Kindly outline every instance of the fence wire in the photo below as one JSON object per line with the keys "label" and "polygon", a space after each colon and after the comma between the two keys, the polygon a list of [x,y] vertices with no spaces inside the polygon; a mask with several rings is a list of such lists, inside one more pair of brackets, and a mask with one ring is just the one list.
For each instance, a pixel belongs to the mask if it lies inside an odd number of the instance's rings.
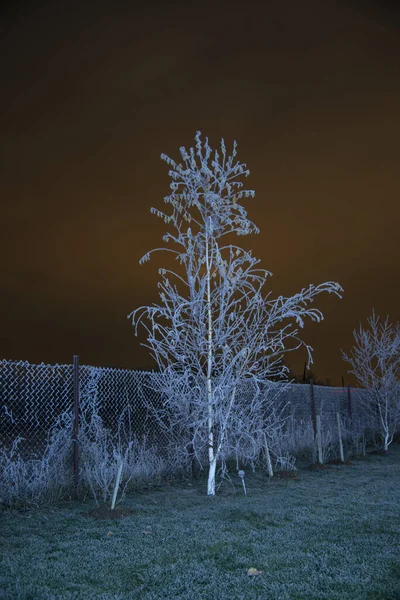
{"label": "fence wire", "polygon": [[[1,360],[0,365],[0,445],[9,450],[17,437],[23,437],[17,451],[27,459],[43,451],[49,431],[63,411],[73,411],[73,364],[61,365],[30,364],[26,361],[11,361]],[[80,400],[89,396],[94,399],[98,414],[105,427],[115,434],[119,415],[129,406],[130,419],[134,426],[132,432],[140,441],[143,436],[162,451],[167,445],[166,435],[150,416],[145,400],[155,408],[163,406],[162,394],[155,391],[148,386],[158,375],[154,372],[79,365]],[[334,426],[337,411],[344,417],[363,417],[359,402],[367,391],[355,388],[350,389],[313,385],[313,392],[317,414],[325,415]],[[310,398],[310,384],[274,384],[288,386],[279,397],[279,403],[286,404],[286,416],[293,416],[296,422],[312,417],[312,404]],[[237,393],[238,403],[245,403],[254,391],[252,381],[244,381]]]}

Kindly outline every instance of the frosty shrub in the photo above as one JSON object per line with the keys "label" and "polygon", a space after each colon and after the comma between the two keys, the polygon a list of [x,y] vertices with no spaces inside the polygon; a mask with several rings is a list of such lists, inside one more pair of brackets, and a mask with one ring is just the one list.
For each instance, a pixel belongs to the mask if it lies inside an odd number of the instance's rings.
{"label": "frosty shrub", "polygon": [[[124,500],[128,483],[137,484],[168,475],[172,472],[184,472],[183,466],[171,445],[167,447],[165,460],[157,455],[156,447],[147,447],[147,437],[143,436],[141,445],[131,430],[131,422],[129,417],[129,431],[125,431],[123,424],[124,412],[119,416],[117,441],[113,440],[111,432],[105,428],[99,415],[96,401],[92,394],[81,395],[80,414],[80,424],[78,434],[79,460],[79,477],[78,498],[86,497],[89,489],[97,503],[99,494],[104,503],[111,501],[118,466],[122,461],[123,469],[120,484],[123,488],[117,504]],[[25,461],[18,455],[17,451],[20,438],[14,441],[10,452],[0,448],[0,503],[10,506],[39,506],[47,503],[51,504],[71,495],[73,484],[72,457],[72,439],[73,417],[72,411],[67,410],[59,416],[48,435],[43,458]],[[129,415],[130,408],[128,404],[126,409]]]}
{"label": "frosty shrub", "polygon": [[342,351],[342,358],[350,363],[353,369],[347,372],[355,374],[359,384],[367,390],[366,396],[362,404],[363,412],[366,420],[373,423],[373,427],[379,426],[381,442],[385,452],[393,440],[394,435],[400,426],[400,326],[398,322],[395,330],[388,323],[388,317],[378,330],[379,315],[376,319],[374,312],[369,320],[372,332],[364,331],[360,325],[359,335],[354,329],[353,333],[356,343],[350,357]]}

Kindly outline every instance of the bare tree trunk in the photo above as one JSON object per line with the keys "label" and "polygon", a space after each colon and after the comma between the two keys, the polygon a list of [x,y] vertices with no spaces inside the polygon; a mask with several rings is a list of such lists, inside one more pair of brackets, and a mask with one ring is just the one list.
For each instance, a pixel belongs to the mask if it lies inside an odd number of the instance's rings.
{"label": "bare tree trunk", "polygon": [[[225,436],[227,424],[235,398],[236,394],[236,385],[232,392],[229,407],[222,425],[220,434],[219,443],[217,449],[214,454],[214,449],[213,445],[209,446],[209,464],[208,491],[208,495],[215,495],[215,480],[216,462],[220,455],[221,450]],[[211,437],[210,434],[210,429],[209,432],[209,441],[211,438],[213,442],[213,432],[211,429]]]}
{"label": "bare tree trunk", "polygon": [[207,279],[207,300],[208,322],[208,349],[207,372],[207,385],[208,407],[208,437],[209,469],[207,495],[215,495],[215,479],[216,463],[217,457],[214,453],[214,443],[213,424],[214,426],[212,399],[212,385],[211,381],[212,367],[212,317],[211,298],[210,277],[211,279],[208,246],[208,242],[206,242],[206,257]]}
{"label": "bare tree trunk", "polygon": [[273,470],[270,456],[268,444],[266,436],[266,435],[264,432],[265,449],[267,461],[267,465],[268,469],[269,477],[273,477]]}
{"label": "bare tree trunk", "polygon": [[208,480],[207,491],[207,495],[211,495],[214,496],[215,494],[215,477],[216,467],[217,457],[216,453],[210,461],[209,470]]}
{"label": "bare tree trunk", "polygon": [[381,405],[378,401],[378,407],[382,434],[382,438],[384,443],[384,451],[387,452],[389,446],[393,440],[393,435],[391,436],[389,432],[388,417],[388,399],[385,393],[385,409],[383,414]]}

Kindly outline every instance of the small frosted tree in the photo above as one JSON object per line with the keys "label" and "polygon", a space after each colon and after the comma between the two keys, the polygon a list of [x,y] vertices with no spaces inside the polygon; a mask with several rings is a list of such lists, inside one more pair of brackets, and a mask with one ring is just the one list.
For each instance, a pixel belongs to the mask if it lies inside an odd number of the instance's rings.
{"label": "small frosted tree", "polygon": [[[246,235],[259,232],[239,202],[243,197],[254,196],[254,191],[236,191],[244,184],[236,180],[238,176],[250,174],[245,165],[232,162],[237,153],[235,141],[232,155],[227,159],[225,145],[221,142],[222,162],[217,152],[209,167],[211,151],[207,138],[203,151],[199,131],[196,136],[197,152],[191,147],[189,154],[183,146],[180,150],[186,168],[162,154],[161,158],[173,168],[169,171],[172,193],[163,200],[174,208],[169,216],[154,208],[150,211],[175,226],[176,234],[167,233],[162,240],[174,242],[180,249],[158,248],[141,257],[141,264],[150,258],[151,252],[163,249],[173,252],[183,267],[184,277],[165,269],[158,270],[163,280],[159,283],[161,304],[138,308],[130,314],[136,333],[140,321],[148,333],[147,344],[162,373],[158,376],[171,420],[170,431],[178,424],[182,430],[191,433],[190,445],[199,461],[198,449],[207,447],[209,468],[207,494],[215,495],[215,476],[217,461],[245,441],[247,457],[254,460],[260,449],[260,442],[270,430],[276,430],[282,421],[276,411],[278,395],[282,392],[267,378],[277,376],[284,382],[288,368],[281,365],[282,353],[295,350],[304,344],[307,349],[310,366],[312,362],[312,348],[297,338],[298,330],[291,330],[292,324],[282,327],[282,319],[295,318],[300,327],[304,326],[302,315],[318,322],[323,319],[322,312],[304,308],[318,294],[324,291],[336,294],[340,299],[341,286],[334,282],[311,286],[290,298],[281,297],[271,302],[261,293],[270,272],[254,268],[260,261],[253,258],[252,254],[235,245],[221,245],[221,239],[228,234]],[[254,394],[249,402],[239,401],[238,386],[246,380],[253,384]],[[285,348],[284,341],[291,338],[299,342],[295,348]],[[151,323],[150,329],[142,319],[145,315]],[[169,279],[170,275],[176,279],[174,286]],[[178,282],[182,289],[182,295],[177,287]],[[160,412],[156,416],[161,424]],[[259,444],[251,444],[257,438]]]}
{"label": "small frosted tree", "polygon": [[342,351],[342,356],[344,360],[350,363],[353,368],[347,373],[353,373],[362,387],[366,389],[366,393],[361,405],[363,411],[366,417],[372,420],[374,426],[378,425],[382,438],[384,451],[387,451],[400,424],[400,324],[394,330],[392,324],[388,325],[388,316],[383,326],[381,322],[381,332],[378,327],[379,315],[376,319],[373,309],[372,317],[368,320],[373,332],[364,331],[360,325],[359,335],[354,329],[353,333],[357,346],[354,346],[350,357]]}

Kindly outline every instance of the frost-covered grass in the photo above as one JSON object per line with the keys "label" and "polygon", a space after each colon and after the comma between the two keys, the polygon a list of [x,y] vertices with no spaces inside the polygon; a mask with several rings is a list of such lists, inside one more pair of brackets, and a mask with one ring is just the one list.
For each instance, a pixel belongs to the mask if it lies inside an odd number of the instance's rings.
{"label": "frost-covered grass", "polygon": [[[47,599],[212,598],[298,598],[399,599],[400,548],[398,482],[400,471],[400,447],[392,444],[387,455],[371,455],[355,460],[352,456],[364,454],[366,438],[358,422],[352,432],[344,422],[345,460],[354,464],[316,466],[316,452],[311,421],[290,422],[269,439],[275,477],[268,478],[264,456],[255,464],[245,458],[253,452],[244,445],[238,464],[233,456],[224,480],[219,480],[216,497],[207,496],[207,469],[196,479],[189,479],[183,454],[172,444],[161,453],[144,438],[140,444],[131,431],[123,440],[119,419],[118,440],[111,438],[92,404],[89,421],[84,409],[79,431],[80,481],[77,499],[71,500],[72,479],[71,458],[72,415],[64,412],[53,430],[41,459],[24,460],[18,452],[18,440],[10,452],[0,447],[0,531],[2,550],[0,558],[0,597],[7,599]],[[338,441],[334,429],[322,420],[323,463],[338,459]],[[123,466],[121,487],[114,512],[110,508],[116,474],[121,461]],[[245,469],[246,496],[236,471]],[[260,573],[248,575],[248,569],[255,569]]]}
{"label": "frost-covered grass", "polygon": [[[101,600],[156,599],[265,599],[394,600],[400,598],[400,445],[392,444],[387,455],[367,454],[365,458],[351,459],[352,464],[309,470],[310,461],[302,460],[297,463],[296,479],[274,477],[270,480],[265,471],[246,469],[246,496],[233,464],[229,470],[233,482],[224,481],[215,497],[206,496],[206,472],[198,478],[129,492],[120,507],[134,511],[124,518],[101,520],[94,518],[97,509],[94,499],[83,501],[63,501],[57,505],[23,510],[4,509],[0,516],[1,553],[0,572],[0,595],[4,600],[69,599]],[[247,575],[250,568],[260,571],[259,575]]]}

